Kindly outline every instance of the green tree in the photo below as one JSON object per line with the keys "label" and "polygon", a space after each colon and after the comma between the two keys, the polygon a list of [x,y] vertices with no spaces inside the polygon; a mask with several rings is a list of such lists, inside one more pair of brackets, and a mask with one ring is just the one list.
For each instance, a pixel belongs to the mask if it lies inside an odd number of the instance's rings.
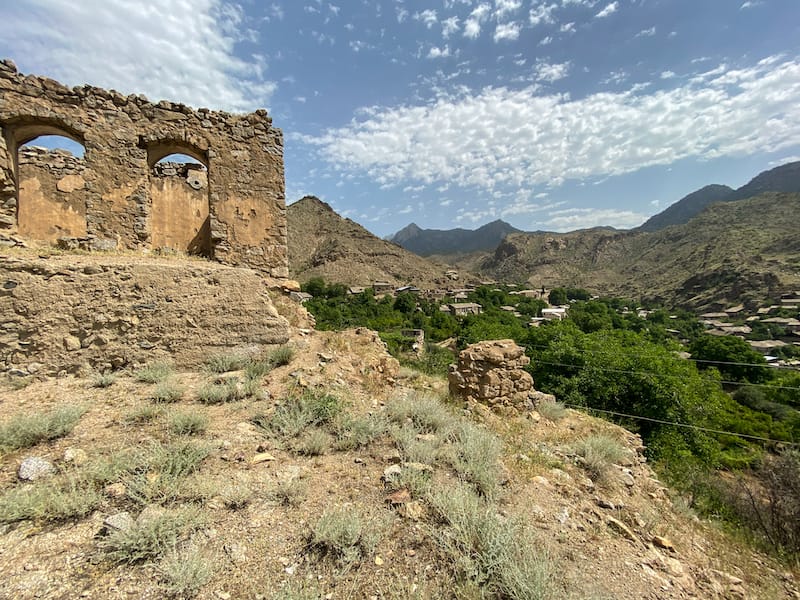
{"label": "green tree", "polygon": [[566,291],[564,288],[553,288],[548,296],[548,300],[551,305],[565,305],[568,301]]}
{"label": "green tree", "polygon": [[690,344],[689,350],[693,358],[701,369],[715,368],[722,374],[723,378],[754,383],[763,383],[772,377],[765,359],[761,354],[754,350],[742,339],[732,336],[712,336],[707,334],[698,337]]}

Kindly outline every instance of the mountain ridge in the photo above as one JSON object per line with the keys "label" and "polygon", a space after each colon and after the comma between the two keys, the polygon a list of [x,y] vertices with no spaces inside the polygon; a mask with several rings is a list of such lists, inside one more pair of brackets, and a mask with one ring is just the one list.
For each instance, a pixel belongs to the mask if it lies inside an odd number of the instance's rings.
{"label": "mountain ridge", "polygon": [[501,220],[497,219],[474,230],[459,228],[445,230],[437,229],[422,229],[413,222],[386,239],[420,256],[443,255],[481,251],[487,251],[496,247],[506,235],[522,231]]}

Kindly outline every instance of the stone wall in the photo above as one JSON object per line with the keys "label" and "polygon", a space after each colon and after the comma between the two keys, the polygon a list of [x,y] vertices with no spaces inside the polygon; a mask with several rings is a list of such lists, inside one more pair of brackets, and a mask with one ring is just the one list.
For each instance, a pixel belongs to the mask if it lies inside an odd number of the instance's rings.
{"label": "stone wall", "polygon": [[451,365],[448,378],[450,393],[469,402],[477,402],[495,409],[508,407],[523,410],[534,408],[540,393],[533,389],[533,377],[524,369],[531,361],[524,353],[524,349],[510,339],[485,341],[469,346],[459,353],[457,364]]}
{"label": "stone wall", "polygon": [[62,237],[82,238],[87,236],[86,205],[85,201],[86,183],[85,175],[86,165],[84,160],[64,151],[32,147],[22,147],[19,152],[19,197],[17,219],[19,235],[28,239],[55,242]]}
{"label": "stone wall", "polygon": [[56,375],[62,372],[115,369],[161,359],[173,361],[180,366],[198,366],[212,354],[285,343],[289,336],[289,325],[275,310],[260,274],[250,269],[234,268],[201,260],[177,260],[143,257],[133,260],[129,257],[96,254],[24,258],[0,257],[0,371],[16,370],[22,373]]}
{"label": "stone wall", "polygon": [[[187,243],[184,251],[204,253],[223,263],[253,267],[276,277],[288,277],[282,133],[264,110],[241,116],[163,101],[154,104],[142,96],[121,94],[89,86],[69,88],[53,80],[19,73],[11,61],[0,61],[0,225],[7,233],[49,241],[55,237],[84,238],[74,244],[106,249],[149,250],[164,244],[186,243],[190,230],[197,227],[194,219],[178,224],[176,231],[164,227],[182,199],[175,189],[166,190],[153,167],[164,157],[176,153],[189,155],[207,168],[207,189],[208,215],[200,229],[200,243]],[[26,168],[18,148],[42,135],[61,135],[81,143],[85,150],[80,176],[84,186],[76,179],[70,185],[72,192],[53,191],[49,176]],[[58,194],[77,195],[67,199]],[[27,218],[40,213],[38,220]]]}

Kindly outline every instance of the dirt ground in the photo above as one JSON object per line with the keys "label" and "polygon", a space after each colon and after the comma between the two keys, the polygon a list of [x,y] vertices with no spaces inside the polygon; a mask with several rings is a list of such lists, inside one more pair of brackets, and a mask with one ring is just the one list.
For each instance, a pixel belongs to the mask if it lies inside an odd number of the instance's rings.
{"label": "dirt ground", "polygon": [[[260,415],[270,415],[307,389],[335,395],[354,417],[385,415],[394,401],[410,394],[432,394],[446,399],[446,381],[399,368],[374,333],[364,330],[337,333],[313,331],[307,315],[287,299],[277,297],[274,304],[291,325],[292,360],[269,371],[249,398],[213,405],[198,402],[198,394],[209,381],[237,375],[215,375],[202,370],[175,372],[171,381],[183,390],[179,401],[155,404],[151,398],[157,385],[137,381],[133,371],[121,372],[113,385],[97,389],[92,378],[42,376],[23,387],[9,379],[0,392],[0,424],[20,415],[40,413],[68,404],[86,409],[69,435],[0,456],[0,494],[42,484],[18,480],[18,469],[23,458],[33,455],[51,461],[59,478],[128,450],[185,442],[203,444],[209,452],[197,471],[187,476],[178,495],[160,508],[133,502],[123,486],[102,485],[100,500],[84,518],[17,520],[0,525],[0,595],[4,598],[163,598],[167,592],[162,558],[128,564],[115,562],[105,550],[104,520],[126,511],[134,518],[147,511],[190,507],[200,515],[198,525],[177,540],[180,548],[204,559],[212,572],[197,594],[200,599],[313,598],[428,598],[459,597],[454,567],[443,555],[437,528],[424,501],[418,512],[386,501],[385,471],[399,460],[393,437],[383,433],[359,449],[323,448],[319,455],[307,456],[256,426]],[[498,416],[474,406],[468,409],[452,403],[454,414],[494,433],[502,442],[502,487],[496,504],[502,517],[523,519],[551,568],[549,597],[607,599],[714,598],[800,598],[796,574],[691,514],[656,478],[642,457],[639,438],[620,428],[572,410],[554,423],[536,413]],[[375,535],[375,542],[354,561],[338,561],[315,550],[309,540],[322,515],[336,507],[360,516]],[[575,442],[598,433],[614,438],[626,448],[625,457],[593,482],[573,451]],[[175,434],[169,426],[175,412],[207,416],[207,429],[192,436]],[[432,476],[434,487],[453,478],[443,471]]]}

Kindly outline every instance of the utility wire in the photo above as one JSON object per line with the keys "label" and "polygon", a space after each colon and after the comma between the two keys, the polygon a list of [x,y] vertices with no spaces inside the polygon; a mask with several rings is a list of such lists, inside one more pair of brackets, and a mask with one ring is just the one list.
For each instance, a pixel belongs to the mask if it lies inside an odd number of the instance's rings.
{"label": "utility wire", "polygon": [[561,403],[565,406],[572,408],[598,412],[616,416],[680,427],[697,430],[709,433],[734,436],[754,440],[777,443],[792,446],[800,446],[800,443],[774,439],[751,435],[712,429],[678,422],[672,422],[664,420],[622,413],[601,409],[571,404],[565,403]]}
{"label": "utility wire", "polygon": [[[668,376],[667,374],[648,371],[637,371],[611,368],[607,367],[579,365],[570,364],[546,361],[534,359],[536,364],[541,364],[578,369],[584,369],[588,368],[608,372],[612,372],[626,374],[656,376]],[[782,386],[765,384],[722,380],[699,378],[703,381],[713,383],[717,383],[742,386],[762,387],[772,389],[780,389],[800,391],[800,387],[790,386]]]}
{"label": "utility wire", "polygon": [[[740,366],[748,366],[775,369],[782,369],[796,371],[800,371],[797,367],[790,366],[772,365],[765,363],[762,364],[718,361],[688,358],[680,360],[686,360],[691,362],[708,363],[719,365]],[[610,355],[617,356],[621,353],[614,353],[601,350],[575,349],[580,353],[585,353],[603,355]],[[552,346],[529,344],[525,345],[530,348],[536,348],[545,350],[552,349]],[[633,353],[627,353],[628,356],[637,356]]]}

